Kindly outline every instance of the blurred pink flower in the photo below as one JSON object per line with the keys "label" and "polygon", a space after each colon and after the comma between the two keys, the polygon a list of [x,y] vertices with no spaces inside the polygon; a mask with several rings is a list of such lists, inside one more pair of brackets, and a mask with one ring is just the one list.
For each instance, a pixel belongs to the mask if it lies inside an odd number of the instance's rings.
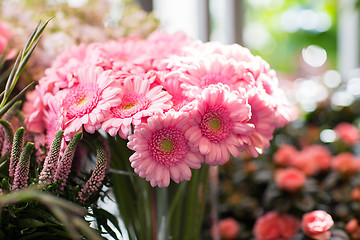
{"label": "blurred pink flower", "polygon": [[282,215],[274,211],[267,213],[259,218],[257,220],[254,226],[254,234],[256,240],[288,240],[295,236],[298,228],[300,228],[300,221],[296,218],[290,215],[286,214]]}
{"label": "blurred pink flower", "polygon": [[290,192],[294,192],[300,188],[301,187],[302,187],[305,182],[306,178],[305,174],[301,171],[297,169],[293,168],[289,168],[285,169],[281,169],[276,171],[275,174],[275,181],[277,185],[279,188]]}
{"label": "blurred pink flower", "polygon": [[359,187],[355,187],[351,192],[351,199],[354,201],[360,202],[360,189]]}
{"label": "blurred pink flower", "polygon": [[346,232],[348,232],[352,238],[353,239],[359,239],[360,237],[360,227],[357,219],[354,218],[352,219],[346,224],[345,228]]}
{"label": "blurred pink flower", "polygon": [[289,166],[293,160],[293,158],[300,152],[293,146],[288,144],[284,144],[280,146],[274,155],[274,162],[282,166]]}
{"label": "blurred pink flower", "polygon": [[331,161],[332,157],[329,151],[325,146],[317,145],[309,145],[311,146],[307,146],[292,157],[292,159],[290,162],[290,166],[294,167],[301,170],[302,171],[307,175],[313,175],[319,173],[320,171],[329,169],[331,165]]}
{"label": "blurred pink flower", "polygon": [[216,230],[220,231],[218,233],[220,237],[220,239],[225,240],[232,240],[237,239],[240,231],[240,227],[238,222],[235,219],[231,218],[224,218],[226,219],[221,219],[218,224],[217,228],[213,228],[212,231],[212,235],[215,236],[216,236],[215,230],[216,232]]}
{"label": "blurred pink flower", "polygon": [[52,92],[50,93],[55,94],[60,90],[75,86],[73,85],[78,83],[78,79],[76,75],[78,74],[78,70],[83,67],[95,62],[96,56],[96,52],[90,51],[88,45],[84,44],[80,44],[82,45],[75,46],[65,51],[56,58],[53,62],[50,68],[45,69],[45,76],[39,80],[39,84],[45,92]]}
{"label": "blurred pink flower", "polygon": [[359,170],[357,162],[359,162],[360,160],[359,160],[351,153],[341,153],[336,156],[333,157],[332,162],[332,168],[337,171],[343,174],[350,174],[348,175],[354,174]]}
{"label": "blurred pink flower", "polygon": [[360,137],[360,133],[358,128],[354,125],[349,123],[344,122],[339,124],[334,128],[334,130],[337,134],[337,138],[343,140],[343,142],[350,145],[354,145],[355,144],[359,141]]}
{"label": "blurred pink flower", "polygon": [[4,22],[0,22],[0,55],[1,55],[6,51],[7,51],[6,54],[5,59],[10,59],[14,57],[15,57],[16,53],[15,49],[8,49],[9,41],[12,38],[13,34],[9,26]]}
{"label": "blurred pink flower", "polygon": [[301,151],[293,158],[293,159],[290,166],[294,167],[302,171],[308,176],[314,175],[318,173],[319,171],[319,167],[316,161],[316,160],[311,152]]}
{"label": "blurred pink flower", "polygon": [[228,59],[230,60],[231,59],[241,63],[242,64],[254,61],[258,58],[251,54],[250,50],[237,44],[227,45],[222,44],[219,42],[208,42],[204,43],[198,45],[200,46],[195,46],[202,54],[206,56],[208,55],[219,54],[224,56]]}
{"label": "blurred pink flower", "polygon": [[36,86],[34,91],[30,92],[27,92],[26,97],[27,101],[25,101],[23,107],[23,111],[25,115],[25,123],[28,130],[34,133],[42,133],[45,129],[43,122],[43,114],[44,104],[42,100],[42,95],[45,93],[42,93],[39,86]]}
{"label": "blurred pink flower", "polygon": [[151,116],[156,112],[170,109],[172,105],[171,100],[171,95],[164,91],[161,85],[150,88],[150,81],[139,76],[132,76],[125,79],[123,88],[123,94],[121,102],[118,106],[113,106],[110,110],[110,116],[102,124],[102,129],[107,132],[112,136],[114,136],[118,133],[121,138],[126,139],[129,134],[131,129],[131,125],[136,126],[142,122],[143,118]]}
{"label": "blurred pink flower", "polygon": [[97,66],[101,66],[105,70],[113,69],[114,70],[119,70],[132,71],[136,70],[140,72],[145,72],[146,63],[143,59],[145,46],[145,42],[138,38],[132,37],[128,37],[116,41],[112,40],[110,41],[91,44],[89,46],[90,51],[94,51],[97,54],[94,62]]}
{"label": "blurred pink flower", "polygon": [[172,179],[177,183],[184,180],[190,180],[191,174],[190,168],[199,169],[204,158],[200,153],[188,140],[185,133],[190,127],[189,122],[189,117],[187,113],[179,113],[171,110],[164,114],[160,112],[155,113],[152,117],[148,118],[147,123],[142,123],[135,127],[134,134],[129,135],[128,147],[136,152],[130,158],[131,165],[136,173],[150,182],[152,186],[167,187]]}
{"label": "blurred pink flower", "polygon": [[311,145],[307,146],[303,149],[302,150],[303,153],[312,156],[313,161],[316,163],[318,169],[321,170],[326,170],[330,168],[331,166],[331,162],[332,156],[329,151],[327,147],[322,145]]}
{"label": "blurred pink flower", "polygon": [[261,149],[266,148],[270,146],[270,141],[273,137],[273,133],[276,127],[276,117],[274,107],[270,103],[266,97],[266,94],[262,91],[258,89],[253,88],[248,91],[248,102],[251,107],[251,118],[249,122],[255,125],[255,131],[249,136],[251,141],[249,148],[253,156],[256,157],[258,156],[258,150],[256,149]]}
{"label": "blurred pink flower", "polygon": [[100,67],[94,68],[86,67],[88,68],[83,68],[78,71],[78,78],[79,84],[66,90],[66,96],[62,99],[61,104],[62,129],[63,129],[66,140],[70,140],[83,126],[88,133],[93,133],[101,128],[101,123],[109,113],[111,107],[116,106],[120,104],[122,95],[120,89],[113,86],[115,79],[109,76],[111,72],[109,71],[103,71]]}
{"label": "blurred pink flower", "polygon": [[149,35],[146,42],[147,46],[144,50],[149,59],[153,62],[154,66],[161,60],[170,56],[171,55],[176,55],[180,56],[184,55],[184,48],[192,46],[193,39],[192,39],[182,32],[176,32],[172,34],[161,31],[155,31]]}
{"label": "blurred pink flower", "polygon": [[325,240],[330,239],[331,233],[332,232],[328,231],[333,225],[334,223],[331,216],[326,212],[321,210],[317,210],[310,212],[303,215],[302,220],[302,228],[305,234],[310,237],[317,240]]}
{"label": "blurred pink flower", "polygon": [[201,153],[205,155],[205,163],[212,165],[224,165],[230,158],[230,154],[235,157],[239,157],[240,151],[244,147],[247,136],[253,132],[253,125],[248,123],[250,116],[250,106],[244,102],[246,98],[235,91],[231,92],[229,86],[220,83],[215,85],[211,85],[207,88],[203,90],[201,96],[198,97],[196,107],[190,113],[190,120],[191,128],[187,130],[185,135],[189,138],[190,143],[197,147]]}

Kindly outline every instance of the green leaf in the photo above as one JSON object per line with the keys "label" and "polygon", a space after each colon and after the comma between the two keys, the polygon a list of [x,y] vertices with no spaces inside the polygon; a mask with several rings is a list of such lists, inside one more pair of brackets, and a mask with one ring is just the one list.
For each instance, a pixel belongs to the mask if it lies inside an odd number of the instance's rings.
{"label": "green leaf", "polygon": [[95,208],[93,208],[93,214],[97,221],[98,226],[99,230],[101,230],[101,226],[103,226],[107,232],[109,234],[115,239],[117,239],[117,235],[116,234],[108,224],[108,219],[119,231],[120,233],[120,228],[118,223],[117,218],[110,213],[103,209]]}
{"label": "green leaf", "polygon": [[11,125],[8,121],[1,119],[0,118],[0,123],[3,127],[5,131],[6,137],[6,141],[8,141],[12,142],[13,140],[13,136],[14,134],[13,129]]}
{"label": "green leaf", "polygon": [[36,228],[41,227],[55,225],[53,224],[52,224],[40,221],[36,219],[32,218],[26,218],[24,219],[19,219],[18,221],[19,225],[23,227],[24,226],[31,228]]}
{"label": "green leaf", "polygon": [[28,85],[18,94],[4,106],[2,107],[0,107],[0,117],[4,115],[9,108],[18,100],[22,97],[25,93],[34,83],[33,82]]}
{"label": "green leaf", "polygon": [[0,177],[7,178],[8,178],[9,173],[8,169],[9,171],[9,157],[10,153],[9,152],[7,153],[3,156],[0,159]]}
{"label": "green leaf", "polygon": [[[21,73],[38,43],[40,36],[47,25],[51,19],[49,19],[44,25],[40,27],[40,22],[33,32],[27,42],[23,50],[19,52],[18,56],[13,66],[7,81],[2,99],[0,106],[0,117],[7,111],[14,102],[12,101],[10,106],[7,103],[9,97],[15,87]],[[15,101],[19,99],[23,94],[22,92],[21,94],[17,95]],[[26,89],[32,85],[30,83]],[[4,108],[7,106],[5,110]]]}
{"label": "green leaf", "polygon": [[5,115],[4,113],[3,119],[7,121],[11,121],[11,119],[15,116],[18,109],[20,109],[20,107],[22,103],[22,101],[20,100],[16,102],[15,102],[6,113]]}

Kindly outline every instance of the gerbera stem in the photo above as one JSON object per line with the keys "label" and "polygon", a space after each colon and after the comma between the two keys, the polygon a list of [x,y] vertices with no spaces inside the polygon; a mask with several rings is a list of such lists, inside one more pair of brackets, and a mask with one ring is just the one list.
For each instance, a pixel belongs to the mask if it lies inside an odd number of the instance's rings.
{"label": "gerbera stem", "polygon": [[185,207],[186,211],[185,218],[183,223],[184,227],[184,233],[183,237],[189,237],[189,239],[198,239],[202,225],[202,221],[206,202],[209,182],[209,167],[206,163],[201,169],[193,171],[193,175],[191,179],[188,183],[188,189],[186,194],[187,196],[185,200]]}
{"label": "gerbera stem", "polygon": [[218,181],[218,168],[217,166],[213,166],[211,167],[210,168],[210,177],[211,181],[210,186],[210,193],[211,213],[211,226],[217,230],[213,232],[216,234],[213,237],[214,240],[220,240],[220,238],[218,228],[218,190],[219,186]]}
{"label": "gerbera stem", "polygon": [[[183,203],[184,192],[186,188],[187,184],[187,182],[180,182],[176,189],[176,192],[170,203],[170,206],[166,217],[165,226],[165,230],[168,234],[170,231],[172,239],[178,239],[178,232],[180,231],[175,231],[180,228],[181,216],[182,211],[178,211],[182,209]],[[173,217],[174,213],[176,217],[174,219]],[[180,214],[175,214],[178,213]],[[171,230],[170,228],[171,225]]]}
{"label": "gerbera stem", "polygon": [[199,205],[198,209],[199,209],[197,221],[195,228],[195,237],[199,237],[201,230],[203,219],[204,213],[207,197],[207,195],[209,187],[209,179],[210,181],[209,175],[210,171],[209,169],[209,165],[205,164],[204,164],[200,170],[201,174],[200,179],[199,200]]}
{"label": "gerbera stem", "polygon": [[[115,174],[111,173],[111,180],[113,184],[113,192],[116,199],[118,209],[121,217],[128,232],[130,239],[145,239],[146,233],[144,233],[144,228],[143,231],[136,231],[141,225],[138,212],[137,211],[141,203],[138,202],[139,196],[143,194],[137,194],[135,187],[134,180],[132,175],[125,175]],[[123,171],[133,172],[133,171],[128,160],[132,152],[127,148],[125,140],[121,139],[116,140],[112,137],[108,137],[108,141],[111,151],[111,162],[110,164],[112,168]],[[144,236],[142,238],[138,235]],[[148,209],[152,209],[149,206]],[[147,239],[151,239],[151,236]]]}
{"label": "gerbera stem", "polygon": [[156,190],[157,196],[157,219],[158,229],[158,240],[163,240],[168,239],[167,236],[166,221],[166,217],[168,209],[168,188],[160,188]]}
{"label": "gerbera stem", "polygon": [[150,192],[151,206],[151,213],[152,231],[152,239],[157,240],[157,209],[155,193],[155,188],[150,188]]}
{"label": "gerbera stem", "polygon": [[188,188],[187,195],[185,199],[185,220],[183,224],[184,226],[184,233],[183,237],[185,237],[191,239],[197,239],[194,235],[195,231],[194,227],[196,222],[196,217],[197,217],[196,213],[196,209],[198,204],[198,197],[199,179],[200,173],[199,175],[199,170],[195,170],[193,171],[192,172],[192,177],[188,184]]}
{"label": "gerbera stem", "polygon": [[[153,239],[153,231],[156,237],[156,228],[153,227],[154,222],[152,218],[152,212],[153,208],[152,203],[151,192],[153,189],[148,182],[143,179],[139,178],[136,178],[136,184],[137,182],[138,191],[136,191],[141,193],[142,194],[138,194],[138,202],[139,202],[137,211],[138,213],[138,218],[140,222],[140,227],[139,231],[137,235],[141,234],[142,238],[140,238],[138,235],[138,239],[149,239]],[[155,212],[155,207],[154,210]]]}

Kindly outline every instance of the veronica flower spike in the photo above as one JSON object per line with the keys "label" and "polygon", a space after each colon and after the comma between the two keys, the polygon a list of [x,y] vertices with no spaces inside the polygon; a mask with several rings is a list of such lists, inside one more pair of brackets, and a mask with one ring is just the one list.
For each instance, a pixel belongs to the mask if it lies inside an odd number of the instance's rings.
{"label": "veronica flower spike", "polygon": [[215,85],[211,85],[203,90],[201,96],[198,97],[196,107],[190,113],[190,121],[191,127],[186,131],[185,135],[191,144],[197,147],[201,153],[205,155],[205,162],[210,165],[222,165],[228,161],[231,155],[238,157],[241,150],[245,149],[245,144],[248,140],[248,136],[253,132],[254,128],[253,124],[248,123],[251,116],[251,107],[247,103],[245,93],[241,94],[237,91],[230,91],[229,86],[220,83]]}
{"label": "veronica flower spike", "polygon": [[177,183],[184,180],[190,180],[191,176],[191,172],[190,168],[199,169],[204,158],[196,148],[190,144],[184,133],[190,128],[188,113],[182,113],[171,110],[164,114],[160,112],[149,118],[147,123],[142,123],[136,127],[133,134],[129,136],[129,140],[128,147],[136,152],[130,158],[131,165],[136,173],[150,182],[152,186],[167,187],[172,179]]}

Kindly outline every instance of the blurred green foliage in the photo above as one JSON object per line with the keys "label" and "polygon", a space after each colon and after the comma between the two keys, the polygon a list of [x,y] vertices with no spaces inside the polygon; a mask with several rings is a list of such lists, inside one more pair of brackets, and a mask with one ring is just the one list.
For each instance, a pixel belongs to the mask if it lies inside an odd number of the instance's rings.
{"label": "blurred green foliage", "polygon": [[[285,73],[296,73],[298,67],[302,49],[310,45],[317,45],[325,49],[327,53],[327,63],[329,68],[334,68],[336,65],[337,37],[337,11],[338,1],[334,0],[320,0],[316,1],[308,0],[280,0],[256,1],[248,0],[246,8],[246,24],[253,22],[259,23],[268,31],[270,38],[261,48],[255,49],[248,46],[253,53],[260,56],[270,63],[272,68]],[[298,12],[302,10],[311,10],[317,13],[325,13],[331,18],[331,26],[325,31],[306,30],[299,27],[296,31],[286,31],[281,24],[281,18],[284,17],[284,13],[290,10],[294,10],[293,18],[299,20],[299,16]],[[301,19],[305,21],[310,19]]]}

